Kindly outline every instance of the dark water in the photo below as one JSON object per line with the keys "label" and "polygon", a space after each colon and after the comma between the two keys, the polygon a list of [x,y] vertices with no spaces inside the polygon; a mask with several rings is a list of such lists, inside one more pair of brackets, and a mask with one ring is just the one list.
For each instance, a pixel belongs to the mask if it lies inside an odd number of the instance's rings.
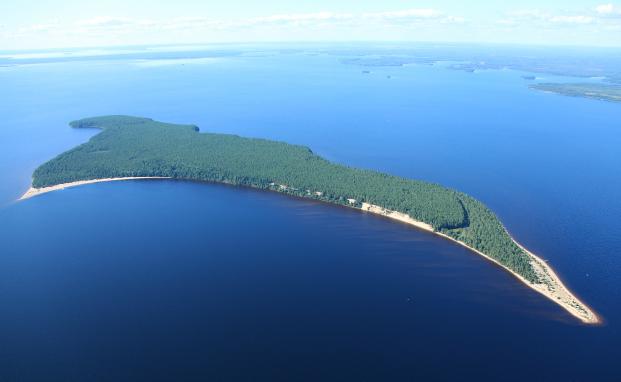
{"label": "dark water", "polygon": [[[602,339],[602,330],[580,327],[548,303],[487,262],[450,243],[403,225],[345,209],[260,192],[210,185],[150,181],[99,185],[46,195],[5,210],[1,215],[4,225],[0,240],[7,248],[0,261],[1,323],[0,368],[8,380],[102,380],[168,379],[171,374],[189,379],[211,377],[326,379],[407,378],[418,375],[446,377],[484,372],[498,376],[508,367],[525,367],[536,359],[546,359],[555,370],[568,362],[583,362],[584,350],[571,351],[571,358],[554,361],[544,356],[560,344],[548,342],[572,333],[585,340]],[[522,360],[507,356],[524,352]]]}
{"label": "dark water", "polygon": [[[256,54],[196,62],[102,60],[0,68],[1,93],[0,154],[0,309],[0,381],[31,381],[261,379],[410,380],[416,377],[443,379],[619,380],[617,361],[621,355],[621,258],[620,185],[621,105],[531,92],[518,71],[467,73],[429,66],[375,68],[366,76],[359,67],[340,64],[336,56]],[[198,124],[203,131],[228,132],[304,144],[332,160],[441,183],[471,193],[494,209],[519,241],[551,262],[571,287],[607,319],[604,327],[585,327],[489,263],[459,247],[397,223],[344,209],[271,194],[222,186],[164,181],[99,184],[50,194],[19,203],[12,202],[28,185],[31,171],[44,160],[87,139],[95,131],[68,129],[67,120],[109,113],[141,115],[167,121]]]}

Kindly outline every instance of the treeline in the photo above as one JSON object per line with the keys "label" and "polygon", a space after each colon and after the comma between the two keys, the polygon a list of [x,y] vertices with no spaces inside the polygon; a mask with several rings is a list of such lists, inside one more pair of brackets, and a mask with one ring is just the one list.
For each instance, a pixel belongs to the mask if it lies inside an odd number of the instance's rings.
{"label": "treeline", "polygon": [[62,154],[38,168],[33,175],[33,187],[42,187],[82,180],[113,177],[146,176],[164,176],[173,178],[221,182],[279,191],[341,204],[351,204],[347,199],[355,199],[357,207],[366,202],[408,214],[412,218],[429,223],[437,230],[447,234],[489,255],[531,281],[537,280],[528,258],[511,239],[493,213],[479,202],[463,194],[438,185],[340,165],[332,163],[314,154],[306,147],[259,139],[251,139],[222,134],[197,134],[197,126],[167,124],[148,119],[122,116],[107,116],[80,120],[70,123],[75,128],[100,128],[104,130],[84,144]]}
{"label": "treeline", "polygon": [[613,102],[621,102],[621,84],[599,83],[541,83],[532,85],[529,87],[532,89],[548,92],[556,93],[562,95],[574,97],[582,97]]}

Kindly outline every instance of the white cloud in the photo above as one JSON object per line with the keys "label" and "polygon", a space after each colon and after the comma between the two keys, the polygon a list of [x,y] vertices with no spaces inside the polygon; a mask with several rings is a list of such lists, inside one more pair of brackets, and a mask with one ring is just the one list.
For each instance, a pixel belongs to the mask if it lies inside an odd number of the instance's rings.
{"label": "white cloud", "polygon": [[14,33],[18,36],[24,35],[39,34],[47,34],[62,31],[62,25],[58,21],[54,20],[50,22],[43,24],[35,24],[25,27],[20,28]]}
{"label": "white cloud", "polygon": [[600,5],[595,8],[595,12],[601,17],[606,17],[610,18],[621,17],[621,6],[615,6],[614,4],[608,3],[610,4],[604,4]]}
{"label": "white cloud", "polygon": [[126,25],[129,25],[133,23],[132,19],[128,18],[112,17],[103,16],[99,16],[91,19],[82,20],[75,23],[79,26],[90,27],[114,27]]}
{"label": "white cloud", "polygon": [[237,26],[285,25],[294,26],[299,26],[322,25],[330,24],[335,26],[342,25],[367,25],[370,23],[375,23],[401,25],[405,23],[413,23],[429,21],[454,22],[464,22],[462,17],[447,15],[435,9],[422,9],[409,9],[397,11],[375,12],[357,14],[351,13],[318,12],[314,13],[286,14],[279,14],[263,17],[230,21],[226,25]]}
{"label": "white cloud", "polygon": [[149,20],[126,18],[128,17],[115,17],[101,16],[99,17],[77,21],[75,25],[83,30],[117,30],[143,28],[156,27],[159,23]]}
{"label": "white cloud", "polygon": [[293,23],[313,21],[329,21],[349,19],[355,16],[348,14],[341,14],[329,12],[318,12],[316,13],[288,14],[278,14],[270,16],[251,19],[249,19],[249,23]]}
{"label": "white cloud", "polygon": [[196,29],[212,27],[212,28],[216,28],[220,25],[219,23],[204,17],[180,17],[154,24],[152,28],[158,28],[162,30],[170,31],[175,30]]}
{"label": "white cloud", "polygon": [[582,15],[570,16],[560,15],[562,16],[553,16],[549,18],[549,21],[553,23],[572,24],[589,24],[594,22],[594,18],[589,16]]}
{"label": "white cloud", "polygon": [[439,11],[432,9],[406,9],[408,10],[394,11],[385,12],[369,13],[363,14],[363,17],[368,18],[391,19],[428,19],[437,18],[443,15]]}
{"label": "white cloud", "polygon": [[366,20],[380,22],[386,24],[401,24],[429,22],[452,23],[464,23],[465,17],[449,15],[434,9],[426,8],[418,8],[416,9],[409,9],[396,11],[369,13],[362,14],[361,19]]}
{"label": "white cloud", "polygon": [[[429,7],[371,12],[332,12],[284,13],[242,18],[214,18],[204,14],[189,15],[185,17],[165,17],[154,19],[143,17],[123,17],[107,15],[63,22],[53,21],[29,26],[0,28],[0,43],[6,46],[93,46],[152,43],[196,43],[212,41],[228,42],[232,41],[327,40],[353,37],[359,39],[398,39],[472,41],[521,40],[518,31],[523,31],[528,36],[544,33],[550,34],[550,41],[565,41],[567,33],[578,36],[609,31],[607,39],[615,42],[620,41],[613,31],[621,30],[621,8],[611,3],[576,12],[535,9],[516,10],[498,19],[483,19],[463,27],[458,27],[468,21],[461,15],[453,14]],[[527,36],[525,41],[534,39]]]}
{"label": "white cloud", "polygon": [[595,8],[597,13],[602,14],[609,14],[614,12],[614,5],[612,4],[602,4],[604,5],[600,5]]}
{"label": "white cloud", "polygon": [[100,16],[81,20],[63,25],[57,22],[28,26],[19,30],[19,34],[23,36],[40,34],[54,30],[59,33],[99,36],[106,34],[110,36],[115,36],[145,33],[149,31],[156,32],[172,32],[179,33],[184,32],[205,33],[230,30],[266,28],[298,28],[303,27],[308,29],[329,27],[352,28],[365,28],[375,24],[379,27],[393,26],[398,27],[404,27],[426,23],[436,23],[441,24],[462,23],[466,20],[462,17],[446,14],[435,9],[427,8],[404,9],[406,10],[363,13],[314,12],[308,13],[278,14],[249,18],[221,20],[201,16],[181,17],[158,20],[154,20],[108,16]]}
{"label": "white cloud", "polygon": [[512,19],[522,19],[526,20],[529,19],[542,20],[548,17],[547,14],[540,10],[536,9],[529,9],[527,10],[520,10],[509,13],[509,17]]}
{"label": "white cloud", "polygon": [[621,16],[621,9],[618,8],[611,4],[604,4],[595,8],[590,12],[582,14],[554,13],[538,9],[522,10],[516,11],[509,13],[507,17],[497,20],[496,24],[513,27],[522,25],[522,26],[535,24],[540,27],[571,26],[579,26],[598,25],[609,26],[617,23],[616,16]]}

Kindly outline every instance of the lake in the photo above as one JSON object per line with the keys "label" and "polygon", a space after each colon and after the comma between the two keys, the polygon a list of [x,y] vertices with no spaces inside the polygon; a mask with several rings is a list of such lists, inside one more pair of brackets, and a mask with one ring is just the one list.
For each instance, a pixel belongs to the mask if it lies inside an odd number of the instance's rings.
{"label": "lake", "polygon": [[[448,69],[444,64],[368,68],[342,63],[342,54],[319,53],[311,49],[285,50],[257,47],[236,47],[226,52],[135,56],[28,63],[1,68],[0,175],[0,380],[52,381],[193,380],[319,380],[504,379],[617,380],[621,340],[621,246],[620,105],[531,91],[522,76],[530,73],[507,70],[467,72]],[[32,171],[42,162],[86,140],[97,131],[69,129],[70,120],[104,114],[130,114],[169,122],[197,124],[201,130],[280,140],[305,145],[332,161],[439,183],[469,193],[493,209],[517,240],[550,263],[571,289],[605,318],[605,326],[587,327],[492,264],[458,246],[404,225],[352,210],[275,194],[219,185],[169,181],[133,181],[92,185],[48,194],[23,202],[13,202],[28,188]],[[567,78],[537,74],[544,81],[563,81]]]}

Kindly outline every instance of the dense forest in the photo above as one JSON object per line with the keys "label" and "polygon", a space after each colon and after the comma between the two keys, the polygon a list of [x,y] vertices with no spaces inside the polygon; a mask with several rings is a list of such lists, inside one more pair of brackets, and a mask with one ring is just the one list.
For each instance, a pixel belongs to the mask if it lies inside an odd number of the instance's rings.
{"label": "dense forest", "polygon": [[359,206],[364,202],[408,214],[413,218],[430,224],[436,230],[463,242],[495,259],[533,283],[538,281],[528,256],[510,237],[494,213],[481,203],[462,193],[435,184],[398,177],[373,171],[353,168],[332,163],[316,155],[307,147],[260,139],[252,139],[223,134],[198,133],[197,126],[161,123],[150,119],[124,116],[107,116],[80,120],[70,123],[75,128],[99,128],[103,130],[87,142],[58,156],[36,169],[33,176],[33,186],[38,188],[82,180],[119,177],[159,176],[190,180],[221,182],[277,191],[339,204]]}
{"label": "dense forest", "polygon": [[555,93],[566,96],[590,98],[600,100],[614,102],[621,102],[621,85],[616,84],[598,83],[542,83],[529,86],[532,89]]}

